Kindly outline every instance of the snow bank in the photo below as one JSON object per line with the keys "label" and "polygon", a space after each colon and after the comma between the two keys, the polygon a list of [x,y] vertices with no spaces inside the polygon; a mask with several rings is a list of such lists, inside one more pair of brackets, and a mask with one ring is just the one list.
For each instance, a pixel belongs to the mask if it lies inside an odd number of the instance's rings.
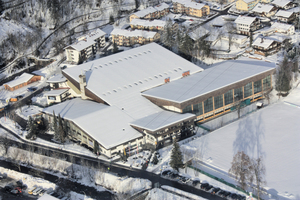
{"label": "snow bank", "polygon": [[186,200],[188,199],[174,194],[170,193],[158,188],[155,188],[151,190],[150,189],[149,193],[145,199],[146,200],[150,200],[154,199],[161,200],[165,199],[170,200]]}
{"label": "snow bank", "polygon": [[119,193],[133,194],[138,192],[142,190],[148,189],[152,187],[152,185],[151,181],[147,180],[147,179],[133,178],[126,177],[122,178],[116,176],[108,173],[101,173],[103,174],[98,174],[97,178],[95,179],[95,183],[103,186],[107,188],[115,191]]}
{"label": "snow bank", "polygon": [[199,200],[205,200],[205,198],[200,197],[196,195],[183,191],[169,186],[163,185],[160,187],[171,192],[181,195],[185,196],[192,199]]}

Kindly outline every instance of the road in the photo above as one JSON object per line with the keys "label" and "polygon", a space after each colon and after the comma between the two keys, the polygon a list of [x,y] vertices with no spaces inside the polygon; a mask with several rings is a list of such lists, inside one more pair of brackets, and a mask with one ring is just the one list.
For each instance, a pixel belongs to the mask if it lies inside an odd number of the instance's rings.
{"label": "road", "polygon": [[4,129],[11,134],[17,137],[25,143],[21,143],[16,141],[10,141],[14,144],[18,146],[23,149],[27,149],[31,146],[33,148],[35,153],[39,153],[43,152],[43,156],[44,155],[48,156],[54,153],[59,153],[60,157],[64,158],[69,162],[73,156],[75,159],[75,163],[80,165],[82,160],[89,164],[91,166],[97,168],[99,164],[106,169],[110,168],[110,172],[117,173],[131,177],[149,179],[152,183],[153,186],[155,182],[161,185],[167,185],[202,197],[207,199],[218,200],[223,198],[211,194],[191,186],[187,185],[181,184],[174,180],[165,179],[159,175],[143,170],[137,169],[129,169],[131,168],[116,163],[112,163],[92,157],[87,156],[70,152],[52,147],[44,146],[40,144],[35,144],[31,142],[26,141],[19,137],[20,136],[1,125],[0,124],[0,128]]}

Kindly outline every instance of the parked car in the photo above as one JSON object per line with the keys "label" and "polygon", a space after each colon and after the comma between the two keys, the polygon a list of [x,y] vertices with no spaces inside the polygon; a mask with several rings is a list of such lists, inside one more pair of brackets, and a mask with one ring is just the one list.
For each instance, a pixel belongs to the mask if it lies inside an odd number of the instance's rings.
{"label": "parked car", "polygon": [[67,68],[67,66],[65,65],[61,67],[62,70]]}
{"label": "parked car", "polygon": [[35,87],[28,87],[27,90],[29,92],[33,92],[34,91],[38,89]]}
{"label": "parked car", "polygon": [[162,176],[166,176],[169,172],[172,172],[170,170],[166,170],[161,173]]}
{"label": "parked car", "polygon": [[237,194],[233,193],[231,193],[228,197],[229,199],[234,200],[238,200],[238,198]]}
{"label": "parked car", "polygon": [[203,189],[206,191],[208,191],[214,188],[212,185],[210,185],[205,188]]}
{"label": "parked car", "polygon": [[32,194],[33,192],[36,188],[37,187],[33,187],[28,190],[28,194]]}
{"label": "parked car", "polygon": [[200,183],[200,180],[193,180],[192,185],[195,186]]}
{"label": "parked car", "polygon": [[214,188],[211,192],[212,194],[216,194],[220,189],[221,188]]}
{"label": "parked car", "polygon": [[4,188],[5,191],[9,193],[10,192],[12,192],[10,191],[14,189],[13,185],[6,185]]}
{"label": "parked car", "polygon": [[225,191],[223,195],[222,196],[222,197],[226,197],[230,195],[232,193]]}
{"label": "parked car", "polygon": [[45,190],[43,188],[39,194],[39,196],[41,196],[47,191]]}
{"label": "parked car", "polygon": [[36,188],[38,189],[34,190],[32,194],[34,195],[38,195],[42,190],[42,188]]}
{"label": "parked car", "polygon": [[220,196],[222,196],[223,195],[225,191],[223,190],[219,190],[216,194]]}
{"label": "parked car", "polygon": [[204,189],[210,185],[208,183],[204,183],[202,184],[201,185],[201,189]]}

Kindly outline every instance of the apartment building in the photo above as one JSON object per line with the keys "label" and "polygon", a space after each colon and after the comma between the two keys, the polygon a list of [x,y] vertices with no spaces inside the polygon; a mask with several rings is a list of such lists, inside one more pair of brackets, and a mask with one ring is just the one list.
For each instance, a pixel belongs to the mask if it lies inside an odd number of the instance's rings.
{"label": "apartment building", "polygon": [[[149,20],[137,19],[133,19],[130,23],[131,29],[147,30],[154,31],[163,31],[165,28],[167,24],[167,21],[159,20]],[[178,24],[172,21],[171,20],[172,26],[172,30],[174,31],[178,29]]]}
{"label": "apartment building", "polygon": [[209,6],[204,4],[186,0],[173,0],[173,9],[175,13],[180,13],[190,15],[188,16],[201,17],[206,16],[210,14],[210,8]]}
{"label": "apartment building", "polygon": [[294,19],[295,21],[296,16],[297,15],[293,12],[283,10],[279,10],[275,15],[278,21],[284,22],[287,23],[291,23]]}
{"label": "apartment building", "polygon": [[237,33],[250,36],[250,32],[252,32],[259,29],[261,26],[260,20],[259,19],[255,17],[244,16],[240,16],[235,20],[237,31]]}
{"label": "apartment building", "polygon": [[257,16],[266,17],[271,17],[275,15],[278,9],[275,6],[267,4],[258,3],[253,9],[252,12],[254,14]]}
{"label": "apartment building", "polygon": [[82,62],[86,60],[96,53],[98,49],[103,48],[105,45],[105,35],[106,33],[99,29],[96,29],[96,30],[89,33],[81,36],[76,39],[76,42],[66,47],[65,48],[66,57],[66,61],[71,63],[73,64],[77,64]]}
{"label": "apartment building", "polygon": [[240,11],[245,11],[247,12],[251,10],[256,6],[259,1],[260,0],[237,0],[236,3],[236,9]]}
{"label": "apartment building", "polygon": [[158,19],[168,14],[169,12],[169,5],[165,3],[161,3],[153,7],[149,7],[140,11],[136,12],[131,15],[130,16],[130,22],[134,19]]}

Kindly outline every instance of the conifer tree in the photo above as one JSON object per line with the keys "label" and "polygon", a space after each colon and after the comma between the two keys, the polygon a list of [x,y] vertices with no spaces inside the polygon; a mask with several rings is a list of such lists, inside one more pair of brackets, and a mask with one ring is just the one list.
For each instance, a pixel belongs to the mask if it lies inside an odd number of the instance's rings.
{"label": "conifer tree", "polygon": [[152,162],[155,166],[158,162],[158,159],[156,154],[155,153],[152,161]]}
{"label": "conifer tree", "polygon": [[95,141],[93,152],[96,154],[99,152],[99,145],[97,141]]}
{"label": "conifer tree", "polygon": [[37,135],[37,129],[38,131],[36,123],[34,121],[30,115],[28,122],[27,123],[27,128],[26,126],[27,133],[26,137],[27,139],[31,139],[34,135]]}
{"label": "conifer tree", "polygon": [[170,166],[174,169],[178,171],[180,170],[178,169],[183,167],[183,163],[182,159],[183,159],[182,153],[180,149],[180,147],[176,140],[174,140],[173,143],[173,148],[171,154]]}
{"label": "conifer tree", "polygon": [[65,138],[65,135],[63,125],[62,119],[59,113],[58,118],[58,133],[60,142],[64,142]]}
{"label": "conifer tree", "polygon": [[4,9],[3,1],[1,0],[0,1],[0,15],[3,13]]}
{"label": "conifer tree", "polygon": [[57,118],[54,111],[53,112],[53,124],[54,138],[55,140],[59,140],[59,136],[58,125]]}
{"label": "conifer tree", "polygon": [[283,92],[285,92],[287,93],[291,88],[292,73],[291,68],[288,62],[288,59],[285,55],[284,58],[280,64],[279,65],[279,69],[278,67],[276,75],[275,84],[276,89],[279,93]]}

